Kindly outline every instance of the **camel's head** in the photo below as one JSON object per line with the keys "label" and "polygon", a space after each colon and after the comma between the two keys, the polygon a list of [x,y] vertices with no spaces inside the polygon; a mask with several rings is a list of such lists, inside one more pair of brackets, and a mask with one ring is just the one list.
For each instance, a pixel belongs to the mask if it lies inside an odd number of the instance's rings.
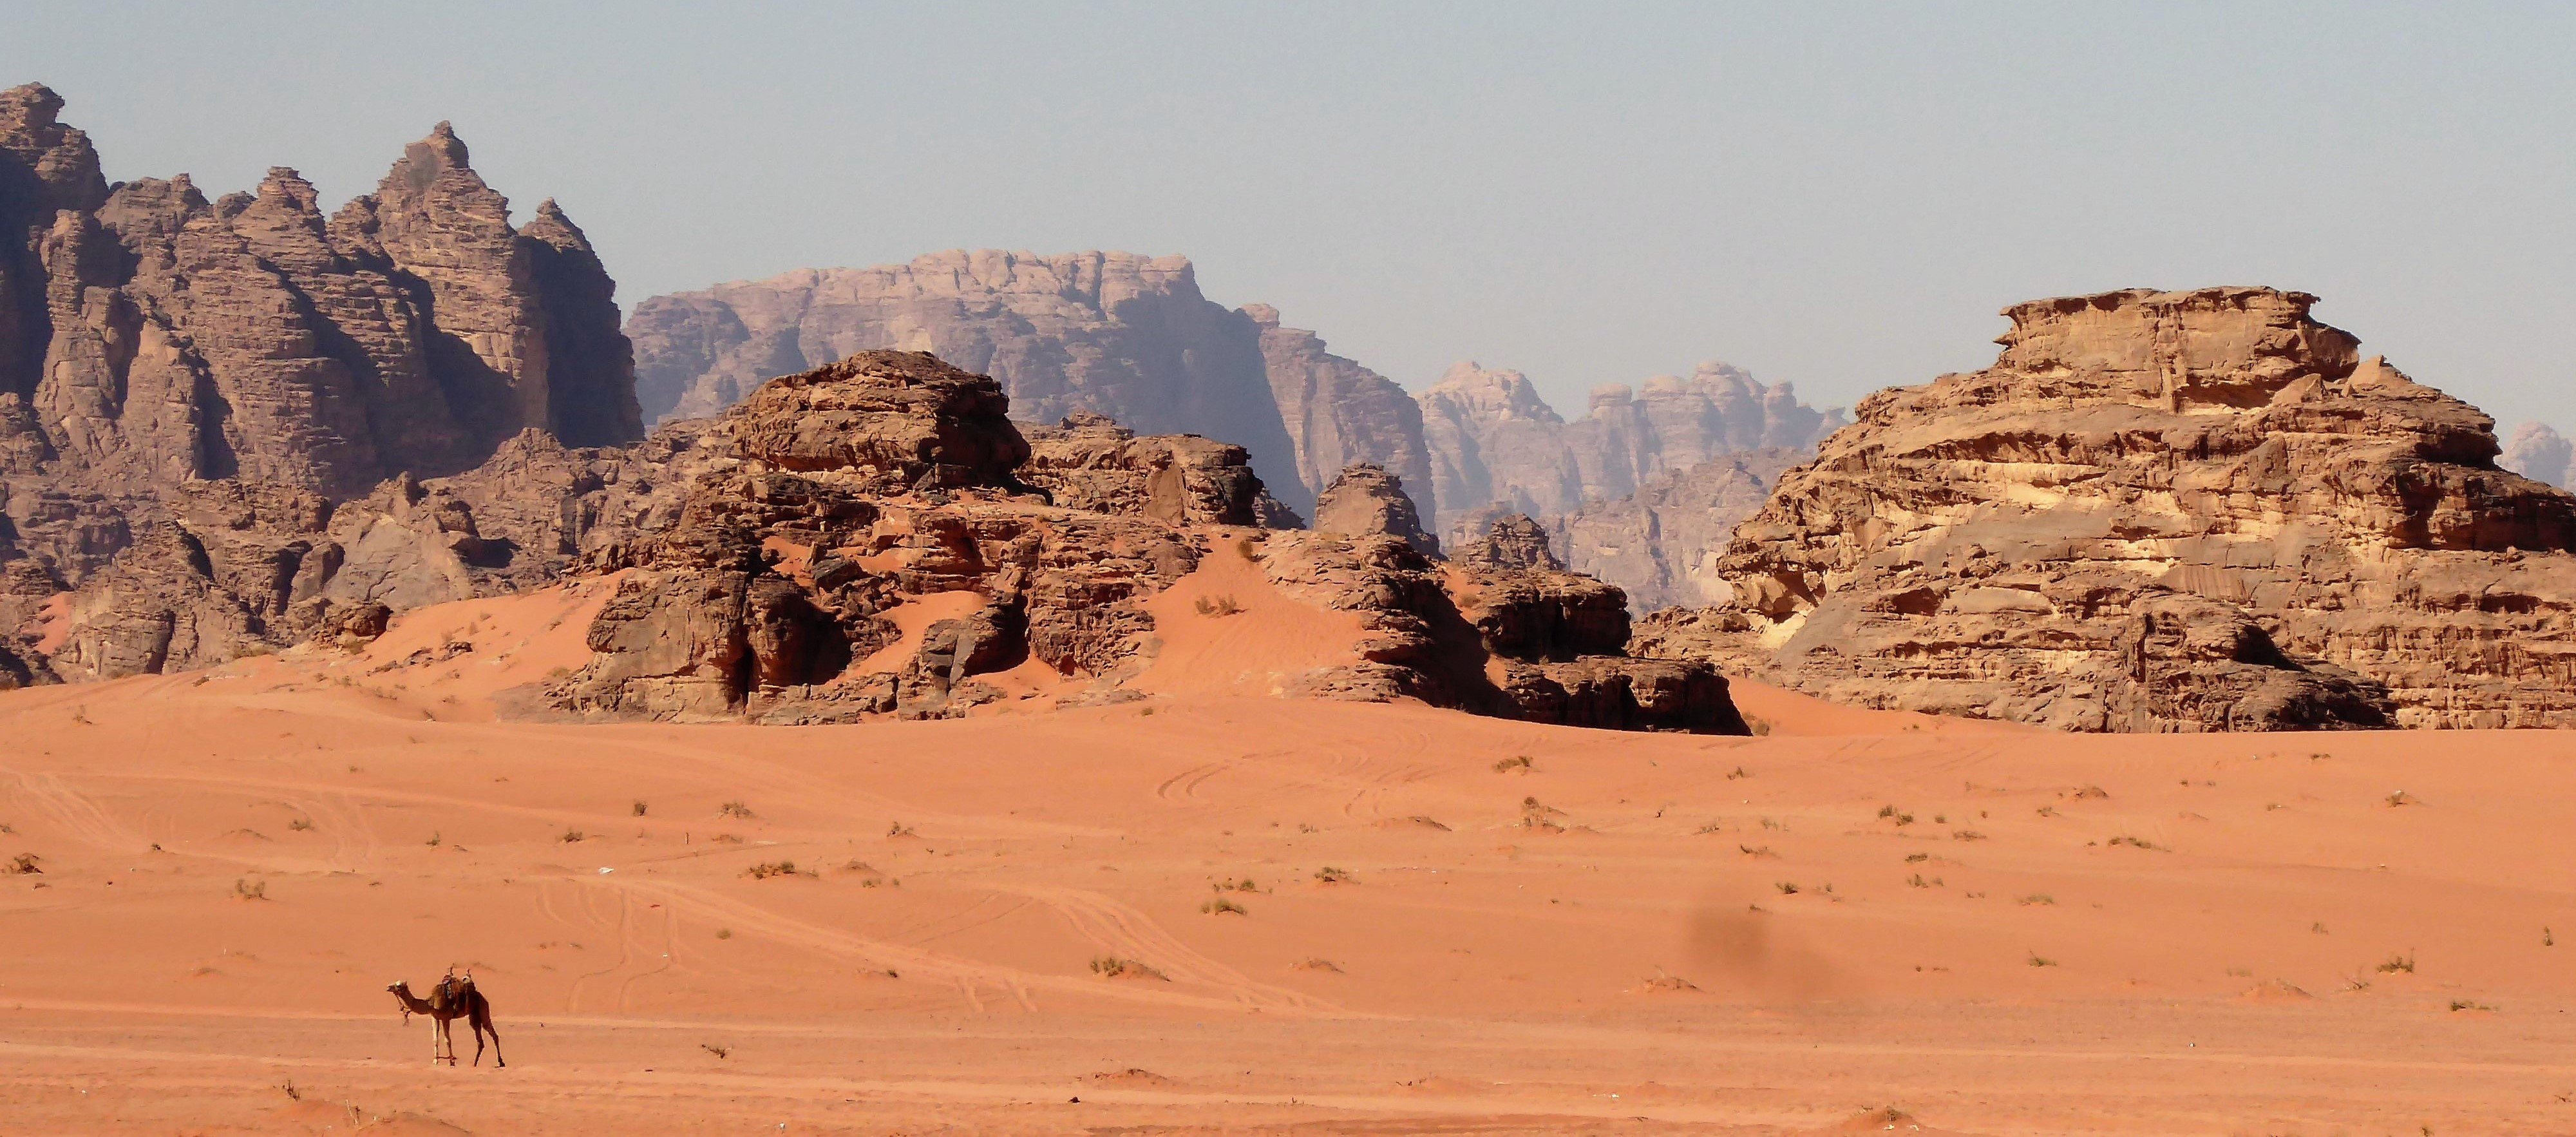
{"label": "camel's head", "polygon": [[399,980],[391,984],[385,989],[389,992],[399,994],[403,994],[408,992],[408,982]]}

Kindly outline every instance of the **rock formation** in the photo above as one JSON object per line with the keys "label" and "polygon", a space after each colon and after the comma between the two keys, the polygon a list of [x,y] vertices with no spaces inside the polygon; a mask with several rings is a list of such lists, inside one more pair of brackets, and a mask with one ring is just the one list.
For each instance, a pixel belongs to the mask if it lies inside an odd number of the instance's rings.
{"label": "rock formation", "polygon": [[[1190,436],[1138,436],[1097,415],[1076,414],[1021,441],[997,380],[953,370],[929,355],[873,350],[766,386],[718,419],[670,424],[654,440],[690,434],[691,472],[647,496],[668,505],[607,511],[644,520],[584,555],[587,569],[626,571],[589,633],[594,662],[550,691],[553,704],[574,714],[694,718],[745,716],[782,724],[953,715],[1007,696],[992,675],[1033,663],[1077,685],[1059,704],[1139,697],[1119,685],[1151,662],[1160,640],[1148,601],[1194,570],[1220,541],[1243,548],[1294,596],[1368,612],[1378,635],[1352,664],[1307,675],[1299,689],[1331,698],[1416,697],[1491,714],[1628,729],[1741,729],[1723,683],[1707,665],[1616,658],[1628,634],[1619,591],[1574,574],[1489,560],[1448,574],[1394,531],[1412,516],[1392,478],[1370,467],[1346,473],[1327,503],[1373,497],[1375,525],[1346,534],[1259,529],[1276,511],[1239,447]],[[907,638],[897,615],[902,606],[962,595],[972,603]],[[1503,686],[1489,678],[1486,659],[1499,657]],[[883,440],[950,440],[914,448]],[[986,459],[1025,454],[1015,469]]]}
{"label": "rock formation", "polygon": [[341,556],[332,497],[359,497],[385,479],[468,471],[528,428],[576,445],[629,442],[642,433],[610,281],[578,229],[548,202],[523,229],[509,225],[507,203],[469,168],[465,147],[444,124],[406,152],[377,190],[324,219],[312,186],[290,169],[272,169],[257,190],[209,201],[185,176],[106,185],[87,137],[57,121],[63,101],[40,85],[0,92],[0,590],[0,615],[44,609],[50,632],[0,626],[0,674],[30,682],[62,674],[92,678],[202,664],[303,636],[324,625]]}
{"label": "rock formation", "polygon": [[1296,528],[1304,522],[1271,497],[1254,472],[1244,448],[1191,435],[1139,437],[1104,416],[1080,411],[1053,427],[1026,430],[1031,456],[1016,477],[1047,494],[1050,504],[1094,512],[1139,515],[1167,523]]}
{"label": "rock formation", "polygon": [[1281,326],[1278,311],[1266,304],[1248,304],[1241,309],[1259,327],[1261,352],[1274,402],[1296,448],[1297,478],[1316,496],[1347,466],[1364,463],[1380,466],[1413,487],[1426,516],[1437,507],[1431,496],[1432,472],[1420,406],[1401,386],[1350,359],[1330,354],[1316,332]]}
{"label": "rock formation", "polygon": [[1520,373],[1461,362],[1417,398],[1422,408],[1440,531],[1454,539],[1473,532],[1498,509],[1541,517],[1563,516],[1591,501],[1627,498],[1664,471],[1686,469],[1724,456],[1769,448],[1804,451],[1842,425],[1842,411],[1819,412],[1799,402],[1790,383],[1762,385],[1745,372],[1721,363],[1705,363],[1688,379],[1658,375],[1637,389],[1615,384],[1595,389],[1585,417],[1567,423]]}
{"label": "rock formation", "polygon": [[1444,564],[1394,533],[1318,530],[1269,534],[1260,553],[1266,577],[1284,592],[1323,607],[1359,613],[1369,634],[1355,662],[1318,671],[1304,680],[1303,692],[1321,697],[1379,699],[1407,696],[1484,713],[1547,723],[1617,729],[1747,734],[1724,680],[1707,662],[1626,657],[1630,621],[1619,589],[1558,568],[1537,526],[1522,518],[1500,521],[1486,537],[1465,544],[1460,561]]}
{"label": "rock formation", "polygon": [[1429,557],[1440,555],[1438,539],[1422,527],[1414,502],[1405,493],[1401,479],[1375,464],[1361,463],[1346,468],[1318,498],[1313,526],[1317,532],[1348,537],[1386,536],[1406,542]]}
{"label": "rock formation", "polygon": [[1844,702],[1965,714],[2081,730],[2164,731],[2396,725],[2461,727],[2576,726],[2576,497],[2496,467],[2492,422],[2473,408],[2358,353],[2354,337],[2310,319],[2311,296],[2253,287],[2173,293],[2136,290],[2015,305],[1993,368],[1872,395],[1812,463],[1787,473],[1716,566],[1730,596],[1720,607],[1650,616],[1640,634],[1649,653],[1707,660]]}
{"label": "rock formation", "polygon": [[1715,602],[1725,595],[1715,569],[1738,524],[1761,507],[1781,472],[1812,457],[1810,451],[1768,448],[1717,457],[1683,470],[1666,471],[1647,478],[1632,495],[1614,500],[1589,500],[1569,513],[1546,518],[1546,528],[1572,568],[1625,589],[1632,609],[1641,615],[1677,605],[1700,606]]}
{"label": "rock formation", "polygon": [[[1400,388],[1283,330],[1204,299],[1188,259],[1098,251],[1049,257],[987,250],[926,255],[902,266],[802,271],[641,302],[627,328],[637,347],[639,395],[655,417],[711,415],[743,399],[763,381],[872,349],[922,350],[999,380],[1024,422],[1052,422],[1077,412],[1100,413],[1147,434],[1192,433],[1244,446],[1282,500],[1302,511],[1323,483],[1307,481],[1307,452],[1401,463],[1420,454],[1406,449]],[[1315,391],[1334,405],[1300,408],[1294,437],[1273,386]],[[1395,417],[1379,424],[1357,409],[1367,399]],[[1283,360],[1281,377],[1270,376],[1267,354]]]}
{"label": "rock formation", "polygon": [[2567,474],[2571,459],[2576,459],[2576,447],[2547,424],[2527,421],[2517,429],[2505,447],[2497,463],[2503,468],[2560,488],[2568,488]]}

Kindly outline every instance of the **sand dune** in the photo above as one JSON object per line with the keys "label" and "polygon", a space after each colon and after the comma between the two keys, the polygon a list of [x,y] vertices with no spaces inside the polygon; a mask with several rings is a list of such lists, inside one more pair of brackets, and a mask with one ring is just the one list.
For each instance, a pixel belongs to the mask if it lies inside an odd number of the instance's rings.
{"label": "sand dune", "polygon": [[[0,1133],[513,1132],[2108,1133],[2575,1133],[2576,935],[2576,738],[2547,732],[2094,738],[1830,706],[1777,690],[1739,689],[1764,737],[1643,736],[1531,726],[1427,709],[1273,699],[1287,675],[1348,645],[1353,626],[1270,593],[1247,562],[1216,557],[1163,601],[1167,644],[1137,703],[1058,712],[1010,699],[967,721],[802,728],[524,723],[494,712],[512,688],[578,663],[599,583],[415,612],[363,655],[306,649],[203,673],[0,694],[0,852],[39,871],[0,874]],[[432,1069],[424,1021],[402,1022],[384,985],[426,982],[470,965],[498,1013],[509,1069]],[[1199,596],[1232,596],[1237,614],[1200,615]]]}

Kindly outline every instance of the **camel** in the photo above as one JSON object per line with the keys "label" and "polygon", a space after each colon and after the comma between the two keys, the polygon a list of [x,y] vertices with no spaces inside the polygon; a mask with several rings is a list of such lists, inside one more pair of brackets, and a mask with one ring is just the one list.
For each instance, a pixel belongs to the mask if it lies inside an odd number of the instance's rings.
{"label": "camel", "polygon": [[431,1017],[433,1021],[433,1064],[443,1060],[453,1067],[457,1062],[451,1029],[451,1019],[465,1017],[478,1045],[474,1064],[478,1066],[484,1047],[483,1035],[489,1033],[497,1068],[505,1067],[497,1030],[493,1025],[488,1002],[477,990],[470,973],[460,977],[451,971],[433,990],[430,998],[425,1000],[413,994],[405,981],[397,981],[386,988],[401,1002],[405,1023],[415,1013]]}

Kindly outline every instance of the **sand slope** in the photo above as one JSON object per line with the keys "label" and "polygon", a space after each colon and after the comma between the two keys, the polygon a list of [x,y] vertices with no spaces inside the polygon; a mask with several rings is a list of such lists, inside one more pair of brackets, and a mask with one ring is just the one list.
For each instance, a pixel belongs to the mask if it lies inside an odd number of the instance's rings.
{"label": "sand slope", "polygon": [[[806,728],[529,724],[494,716],[507,690],[574,664],[599,585],[416,612],[362,657],[307,649],[207,673],[0,694],[0,861],[26,853],[40,871],[0,876],[0,1132],[1520,1132],[2385,1133],[2576,1133],[2576,942],[2576,798],[2576,737],[2554,732],[2093,738],[1836,708],[1753,687],[1741,700],[1772,732],[1752,740],[1626,735],[1514,724],[1422,708],[1281,701],[1260,692],[1349,633],[1214,557],[1206,579],[1174,593],[1148,702],[1055,713],[1013,703],[970,721]],[[425,1022],[403,1024],[383,986],[455,966],[471,966],[497,1008],[510,1069],[431,1069]],[[1236,595],[1242,613],[1199,616],[1197,594]]]}

